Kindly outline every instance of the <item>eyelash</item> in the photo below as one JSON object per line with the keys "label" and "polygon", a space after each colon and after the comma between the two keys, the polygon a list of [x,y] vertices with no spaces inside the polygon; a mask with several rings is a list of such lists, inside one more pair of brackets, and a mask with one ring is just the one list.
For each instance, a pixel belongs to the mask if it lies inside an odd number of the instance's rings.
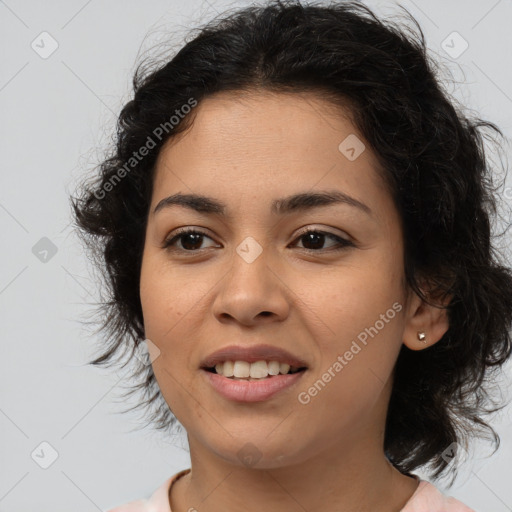
{"label": "eyelash", "polygon": [[[333,251],[336,252],[341,251],[349,247],[355,247],[355,245],[350,241],[328,232],[315,229],[308,229],[299,234],[294,240],[297,240],[311,233],[316,234],[324,235],[338,241],[338,247],[336,247],[325,249],[312,249],[302,248],[303,251],[314,253]],[[197,234],[212,239],[205,232],[192,228],[182,228],[170,238],[164,241],[162,248],[172,251],[178,251],[192,254],[200,252],[205,249],[190,250],[171,248],[177,240],[188,234]]]}

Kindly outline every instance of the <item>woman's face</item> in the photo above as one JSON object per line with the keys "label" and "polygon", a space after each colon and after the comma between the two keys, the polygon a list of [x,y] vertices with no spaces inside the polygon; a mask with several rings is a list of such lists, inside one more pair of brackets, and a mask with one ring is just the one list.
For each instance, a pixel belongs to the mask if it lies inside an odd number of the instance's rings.
{"label": "woman's face", "polygon": [[[342,447],[381,445],[392,372],[406,329],[409,311],[404,286],[403,243],[398,213],[377,171],[377,159],[350,122],[330,104],[311,94],[276,94],[257,92],[250,95],[220,94],[202,101],[195,109],[196,118],[191,128],[162,147],[157,163],[142,265],[140,290],[146,337],[161,350],[153,365],[158,384],[171,409],[186,430],[191,444],[236,465],[247,464],[247,456],[258,459],[258,467],[275,467],[304,461],[316,455],[328,456]],[[261,344],[282,348],[306,363],[307,369],[294,377],[293,383],[268,398],[251,401],[224,396],[211,385],[212,374],[200,367],[209,354],[228,346],[252,347]],[[153,213],[162,200],[176,194],[204,196],[225,206],[223,210],[166,203]],[[317,193],[338,194],[339,201],[286,201],[292,195]],[[178,228],[191,228],[203,235],[181,235],[166,249],[165,242],[176,237]],[[281,208],[271,208],[278,199]],[[316,233],[304,235],[306,229]]]}

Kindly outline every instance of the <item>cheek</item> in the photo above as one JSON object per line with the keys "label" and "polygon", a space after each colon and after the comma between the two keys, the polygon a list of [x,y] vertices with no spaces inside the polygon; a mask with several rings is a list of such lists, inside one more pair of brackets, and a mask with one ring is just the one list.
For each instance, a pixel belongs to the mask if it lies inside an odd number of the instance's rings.
{"label": "cheek", "polygon": [[176,327],[183,317],[201,305],[201,303],[208,291],[208,287],[200,280],[191,276],[187,276],[186,272],[169,266],[168,262],[161,261],[161,258],[149,256],[143,260],[141,272],[140,287],[140,297],[147,337],[151,333],[161,342],[165,342],[168,333],[174,332]]}
{"label": "cheek", "polygon": [[[322,321],[317,323],[318,327],[313,334],[318,346],[320,356],[318,365],[315,369],[310,388],[300,390],[305,393],[304,400],[311,400],[311,406],[317,416],[328,417],[330,425],[365,424],[371,411],[375,411],[375,407],[382,407],[383,390],[388,388],[389,380],[402,343],[404,305],[399,286],[387,279],[369,272],[363,277],[352,273],[353,283],[349,279],[343,280],[336,286],[332,285],[318,296],[317,308]],[[329,325],[328,334],[322,325]]]}
{"label": "cheek", "polygon": [[182,383],[194,376],[197,370],[195,366],[198,357],[196,353],[201,341],[201,327],[208,313],[206,309],[214,281],[210,284],[207,279],[199,279],[192,265],[188,267],[182,266],[178,271],[178,266],[172,266],[159,255],[149,255],[142,263],[140,285],[140,296],[144,322],[145,336],[155,344],[160,351],[159,357],[154,361],[154,370],[158,381],[163,389],[176,389],[172,376]]}
{"label": "cheek", "polygon": [[385,367],[387,371],[392,366],[402,342],[404,302],[405,296],[402,288],[400,259],[383,256],[367,264],[341,268],[328,279],[324,279],[321,286],[308,283],[308,288],[303,297],[310,297],[306,301],[318,316],[316,337],[322,356],[322,366],[329,366],[336,361],[338,355],[345,355],[351,367],[361,365],[373,368]]}
{"label": "cheek", "polygon": [[[201,307],[201,300],[207,290],[189,285],[194,281],[166,266],[166,262],[158,261],[157,257],[146,256],[142,263],[140,285],[140,297],[144,320],[145,336],[159,348],[159,355],[153,362],[153,371],[162,394],[174,415],[181,421],[190,413],[189,409],[195,407],[195,401],[189,399],[191,389],[189,380],[196,370],[193,366],[193,360],[190,356],[191,342],[190,334],[194,328],[191,324],[194,320],[194,312]],[[196,411],[199,415],[202,411]]]}
{"label": "cheek", "polygon": [[372,325],[396,302],[402,303],[404,299],[404,292],[401,286],[401,279],[399,273],[390,265],[380,265],[374,263],[357,266],[346,266],[313,282],[308,280],[303,282],[301,286],[301,295],[318,313],[319,317],[337,329],[342,325],[345,333],[350,326],[362,327]]}

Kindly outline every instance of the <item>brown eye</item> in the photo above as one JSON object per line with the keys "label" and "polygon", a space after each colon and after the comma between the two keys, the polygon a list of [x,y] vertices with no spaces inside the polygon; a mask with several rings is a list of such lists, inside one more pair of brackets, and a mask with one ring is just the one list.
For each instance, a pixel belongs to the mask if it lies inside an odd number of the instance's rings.
{"label": "brown eye", "polygon": [[[354,244],[348,240],[340,237],[331,233],[318,230],[308,230],[299,235],[296,239],[301,242],[303,246],[298,248],[308,251],[317,252],[336,251],[344,249],[351,246],[354,247]],[[196,229],[184,228],[165,241],[163,247],[173,251],[190,252],[188,253],[198,252],[205,248],[201,246],[205,239],[213,240],[205,233]],[[335,242],[329,246],[325,247],[326,240],[330,240]]]}
{"label": "brown eye", "polygon": [[[349,246],[355,246],[352,242],[331,233],[315,230],[308,230],[299,235],[299,236],[296,240],[302,241],[303,247],[302,248],[309,251],[341,250]],[[326,248],[324,247],[325,240],[330,238],[330,239],[335,241],[334,246]]]}
{"label": "brown eye", "polygon": [[[164,242],[163,248],[172,248],[172,250],[177,250],[189,252],[196,252],[201,250],[201,246],[204,238],[210,238],[204,233],[200,231],[193,229],[183,229],[176,234],[172,237]],[[177,241],[181,243],[181,247],[175,247]]]}

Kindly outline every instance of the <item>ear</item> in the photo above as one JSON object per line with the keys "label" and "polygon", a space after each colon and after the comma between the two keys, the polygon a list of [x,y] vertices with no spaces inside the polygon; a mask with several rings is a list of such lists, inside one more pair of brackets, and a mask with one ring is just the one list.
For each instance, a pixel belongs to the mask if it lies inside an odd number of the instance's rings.
{"label": "ear", "polygon": [[[450,302],[453,296],[448,296],[442,300],[434,301],[428,298],[438,306],[429,304],[423,300],[415,293],[411,291],[411,294],[406,313],[407,315],[405,327],[403,335],[403,342],[410,350],[422,350],[431,346],[439,341],[449,328],[449,321],[448,312],[446,307]],[[424,333],[424,339],[420,339],[419,333]]]}

